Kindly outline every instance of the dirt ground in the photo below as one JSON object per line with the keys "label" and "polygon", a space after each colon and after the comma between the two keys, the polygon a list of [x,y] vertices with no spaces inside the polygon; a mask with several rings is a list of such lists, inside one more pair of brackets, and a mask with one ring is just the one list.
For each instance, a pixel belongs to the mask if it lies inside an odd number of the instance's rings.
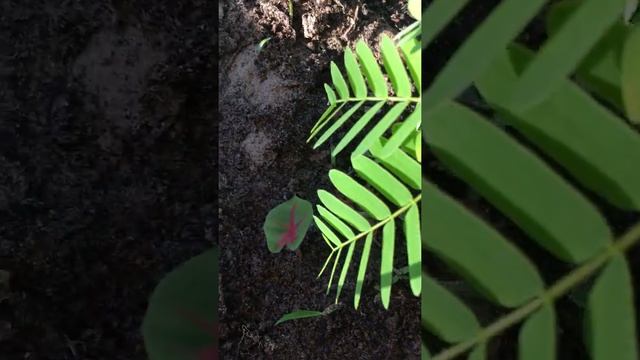
{"label": "dirt ground", "polygon": [[[305,141],[312,126],[324,110],[326,101],[322,83],[329,82],[329,60],[341,61],[342,50],[361,38],[371,45],[384,32],[394,34],[411,22],[403,2],[344,0],[294,1],[294,16],[289,18],[286,0],[241,1],[229,0],[221,3],[220,50],[220,215],[221,277],[220,313],[221,319],[221,357],[228,359],[418,359],[420,350],[419,298],[413,297],[405,280],[393,286],[390,310],[384,311],[374,287],[378,282],[375,269],[379,269],[379,253],[372,253],[360,308],[353,311],[353,275],[347,280],[338,310],[325,317],[292,321],[274,327],[275,321],[286,313],[299,309],[322,310],[333,302],[335,296],[325,296],[327,277],[315,278],[329,252],[316,229],[310,231],[301,246],[302,258],[287,250],[275,255],[268,251],[262,229],[264,219],[271,208],[295,195],[316,203],[316,189],[329,187],[327,173],[331,165],[327,145],[314,151]],[[259,54],[255,46],[266,37],[272,38]]]}
{"label": "dirt ground", "polygon": [[0,4],[0,280],[0,316],[0,360],[64,360],[69,359],[146,360],[139,328],[151,290],[167,271],[217,242],[216,169],[216,39],[217,23],[215,3],[207,0],[172,1],[124,0],[59,1],[45,0],[3,0]]}

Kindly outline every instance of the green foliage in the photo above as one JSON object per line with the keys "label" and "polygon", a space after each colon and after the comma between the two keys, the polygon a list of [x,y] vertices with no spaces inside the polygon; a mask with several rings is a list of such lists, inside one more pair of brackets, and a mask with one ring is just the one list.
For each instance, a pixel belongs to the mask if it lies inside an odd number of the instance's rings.
{"label": "green foliage", "polygon": [[262,51],[267,44],[271,39],[271,37],[267,37],[267,38],[262,39],[258,44],[256,48],[257,48],[258,52]]}
{"label": "green foliage", "polygon": [[316,317],[324,315],[324,313],[320,311],[304,310],[296,310],[281,317],[274,325],[278,325],[287,321],[300,319],[305,318]]}
{"label": "green foliage", "polygon": [[142,327],[145,345],[150,360],[216,359],[218,345],[217,322],[218,287],[218,251],[214,248],[203,253],[191,259],[180,266],[165,277],[156,288],[151,296]]}
{"label": "green foliage", "polygon": [[622,63],[622,72],[623,76],[622,85],[622,90],[625,107],[629,120],[636,124],[640,124],[640,27],[636,26],[626,40],[623,52]]}
{"label": "green foliage", "polygon": [[336,305],[332,304],[327,307],[322,311],[308,310],[297,310],[286,314],[281,317],[274,325],[278,325],[284,322],[292,320],[315,317],[326,316],[336,311],[341,305]]}
{"label": "green foliage", "polygon": [[[321,203],[317,205],[318,215],[313,218],[331,251],[319,275],[320,277],[332,262],[327,289],[329,293],[340,261],[342,266],[337,283],[336,299],[337,303],[352,263],[357,257],[356,247],[360,244],[359,259],[354,297],[354,307],[358,309],[374,237],[379,234],[381,241],[380,293],[383,306],[388,309],[394,277],[394,260],[397,233],[402,235],[406,247],[409,281],[413,294],[419,296],[421,289],[421,269],[420,215],[418,207],[420,202],[421,120],[421,68],[420,23],[416,22],[394,39],[383,36],[380,43],[380,50],[384,71],[379,65],[371,49],[361,40],[355,45],[355,52],[346,48],[344,55],[345,76],[336,63],[331,63],[332,86],[324,84],[329,106],[313,128],[309,140],[317,138],[313,148],[320,146],[340,131],[344,133],[331,153],[334,157],[350,147],[354,148],[349,152],[351,169],[355,172],[332,169],[328,174],[336,193],[322,189],[317,192]],[[420,14],[420,7],[414,2],[409,5],[413,14]],[[384,76],[390,80],[390,87]]]}
{"label": "green foliage", "polygon": [[[470,359],[486,359],[486,345],[510,327],[520,324],[518,358],[535,360],[556,359],[557,331],[554,301],[577,290],[586,281],[594,282],[585,295],[585,345],[593,359],[638,359],[638,351],[634,294],[629,266],[623,254],[640,240],[640,224],[633,225],[625,235],[615,240],[604,217],[588,199],[537,155],[497,126],[498,120],[522,136],[540,152],[555,162],[572,179],[618,208],[635,211],[640,209],[640,136],[624,120],[634,120],[638,95],[631,95],[639,86],[637,29],[625,23],[622,14],[625,1],[573,0],[555,3],[547,13],[550,38],[537,53],[512,42],[546,1],[514,1],[504,0],[466,41],[424,94],[425,120],[424,139],[439,161],[521,229],[532,243],[574,268],[554,284],[545,284],[538,268],[515,244],[426,179],[421,187],[427,200],[422,207],[422,245],[432,255],[439,258],[487,300],[508,310],[504,316],[485,326],[480,323],[473,311],[446,286],[427,274],[423,274],[422,322],[425,330],[451,346],[432,356],[423,343],[423,358],[443,360],[456,358],[467,352]],[[491,120],[453,99],[471,84],[496,114]],[[463,3],[436,0],[423,17],[452,19]],[[445,25],[437,22],[425,29],[432,39]]]}
{"label": "green foliage", "polygon": [[[313,213],[313,209],[311,203],[294,195],[293,198],[277,206],[270,211],[267,216],[263,226],[269,251],[273,253],[279,253],[285,246],[290,250],[295,251],[301,244],[312,221]],[[283,237],[291,236],[291,243],[281,244]]]}

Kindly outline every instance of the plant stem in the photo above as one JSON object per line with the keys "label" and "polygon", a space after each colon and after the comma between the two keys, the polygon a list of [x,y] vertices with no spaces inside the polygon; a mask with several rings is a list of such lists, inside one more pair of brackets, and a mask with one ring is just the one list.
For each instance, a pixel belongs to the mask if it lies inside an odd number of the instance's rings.
{"label": "plant stem", "polygon": [[343,99],[337,100],[336,103],[354,102],[359,101],[369,101],[378,102],[382,101],[401,102],[413,102],[417,103],[421,101],[421,97],[399,97],[390,96],[386,97],[370,97],[356,98],[350,97]]}
{"label": "plant stem", "polygon": [[469,350],[478,343],[484,342],[523,320],[539,308],[545,304],[550,304],[567,293],[571,289],[587,279],[615,256],[622,254],[640,240],[640,223],[637,223],[624,235],[620,239],[609,246],[596,256],[582,265],[578,267],[561,279],[543,293],[526,304],[518,308],[507,314],[483,329],[471,339],[457,344],[443,351],[431,359],[435,360],[446,360],[453,359]]}
{"label": "plant stem", "polygon": [[369,229],[344,242],[340,245],[333,248],[332,253],[357,240],[376,230],[384,225],[388,222],[394,219],[406,211],[412,206],[418,202],[421,198],[421,194],[414,198],[406,205],[400,208],[393,213],[387,218],[376,224]]}

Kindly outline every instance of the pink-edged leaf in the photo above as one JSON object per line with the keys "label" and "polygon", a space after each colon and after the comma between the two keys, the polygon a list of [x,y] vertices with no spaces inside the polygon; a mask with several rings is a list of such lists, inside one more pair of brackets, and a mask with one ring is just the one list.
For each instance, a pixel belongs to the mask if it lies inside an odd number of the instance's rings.
{"label": "pink-edged leaf", "polygon": [[267,216],[263,227],[266,239],[268,249],[273,253],[278,253],[285,247],[294,252],[300,245],[312,221],[313,215],[313,209],[311,203],[294,195],[293,198],[277,206],[270,211]]}
{"label": "pink-edged leaf", "polygon": [[214,248],[189,260],[167,275],[156,288],[151,296],[142,327],[145,346],[150,360],[212,360],[217,359],[218,336],[217,325],[218,279],[218,250]]}

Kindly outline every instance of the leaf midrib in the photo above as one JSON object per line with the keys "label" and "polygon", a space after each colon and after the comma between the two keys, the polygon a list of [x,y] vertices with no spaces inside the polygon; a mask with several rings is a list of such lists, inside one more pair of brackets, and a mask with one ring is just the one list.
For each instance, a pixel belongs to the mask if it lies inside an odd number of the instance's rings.
{"label": "leaf midrib", "polygon": [[421,200],[421,193],[415,197],[408,203],[397,210],[388,217],[382,220],[367,230],[344,242],[340,245],[332,249],[330,256],[335,252],[343,248],[351,243],[360,239],[364,237],[368,234],[373,232],[379,228],[383,226],[388,222],[394,219],[403,213],[407,211],[410,207],[414,205]]}
{"label": "leaf midrib", "polygon": [[380,101],[399,102],[409,102],[418,103],[421,101],[421,97],[396,97],[392,96],[382,97],[368,96],[366,97],[349,97],[340,99],[335,102],[338,103],[357,102],[361,101],[380,102]]}

